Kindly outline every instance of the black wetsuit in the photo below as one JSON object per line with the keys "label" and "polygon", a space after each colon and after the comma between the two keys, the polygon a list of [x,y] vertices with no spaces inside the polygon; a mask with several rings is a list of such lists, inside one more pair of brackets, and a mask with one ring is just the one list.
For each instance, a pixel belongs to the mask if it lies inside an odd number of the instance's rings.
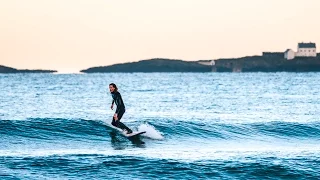
{"label": "black wetsuit", "polygon": [[128,130],[126,131],[130,133],[133,131],[130,129],[121,122],[120,121],[122,117],[125,112],[125,106],[122,99],[121,94],[119,92],[110,93],[112,94],[112,96],[113,100],[117,107],[116,110],[115,114],[116,112],[118,119],[119,120],[115,120],[113,116],[112,125],[117,127],[123,130]]}

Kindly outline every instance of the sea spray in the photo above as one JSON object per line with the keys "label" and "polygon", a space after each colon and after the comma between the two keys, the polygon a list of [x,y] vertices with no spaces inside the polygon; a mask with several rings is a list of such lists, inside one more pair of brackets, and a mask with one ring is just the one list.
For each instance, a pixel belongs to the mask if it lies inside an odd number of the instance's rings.
{"label": "sea spray", "polygon": [[164,139],[164,138],[161,133],[162,132],[160,132],[153,127],[152,125],[146,124],[142,124],[138,127],[138,131],[146,131],[146,133],[141,136],[147,137],[153,139],[161,140]]}

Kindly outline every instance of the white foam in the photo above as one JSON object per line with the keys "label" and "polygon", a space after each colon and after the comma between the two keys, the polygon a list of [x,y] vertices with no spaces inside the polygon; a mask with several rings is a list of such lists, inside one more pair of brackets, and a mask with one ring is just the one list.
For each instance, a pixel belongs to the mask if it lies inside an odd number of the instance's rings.
{"label": "white foam", "polygon": [[164,139],[164,138],[161,133],[162,132],[160,132],[153,127],[152,125],[146,124],[142,124],[138,127],[138,131],[146,131],[146,133],[142,134],[142,136],[147,137],[153,139],[161,140]]}

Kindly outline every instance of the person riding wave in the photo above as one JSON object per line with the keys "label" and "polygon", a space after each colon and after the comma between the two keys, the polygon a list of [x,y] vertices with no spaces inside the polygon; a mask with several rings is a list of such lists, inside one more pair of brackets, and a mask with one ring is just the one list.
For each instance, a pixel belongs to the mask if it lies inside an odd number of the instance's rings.
{"label": "person riding wave", "polygon": [[114,103],[117,105],[116,110],[112,120],[112,125],[123,130],[124,132],[125,130],[127,134],[133,133],[131,132],[133,131],[121,122],[120,121],[122,117],[125,112],[125,106],[120,93],[119,94],[117,86],[113,83],[109,84],[109,89],[113,99],[111,107],[112,111],[113,109]]}

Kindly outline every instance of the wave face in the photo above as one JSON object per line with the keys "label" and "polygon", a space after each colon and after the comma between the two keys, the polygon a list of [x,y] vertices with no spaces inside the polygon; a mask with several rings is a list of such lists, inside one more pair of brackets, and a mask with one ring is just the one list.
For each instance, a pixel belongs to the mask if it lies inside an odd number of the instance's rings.
{"label": "wave face", "polygon": [[[320,118],[319,73],[246,73],[236,74],[220,73],[153,73],[147,74],[141,73],[119,74],[84,74],[74,75],[52,74],[32,74],[0,75],[0,101],[0,179],[177,179],[320,179]],[[114,112],[110,108],[111,97],[108,91],[108,84],[112,81],[118,85],[127,109],[121,121],[134,130],[148,131],[140,139],[130,140],[109,125]]]}

